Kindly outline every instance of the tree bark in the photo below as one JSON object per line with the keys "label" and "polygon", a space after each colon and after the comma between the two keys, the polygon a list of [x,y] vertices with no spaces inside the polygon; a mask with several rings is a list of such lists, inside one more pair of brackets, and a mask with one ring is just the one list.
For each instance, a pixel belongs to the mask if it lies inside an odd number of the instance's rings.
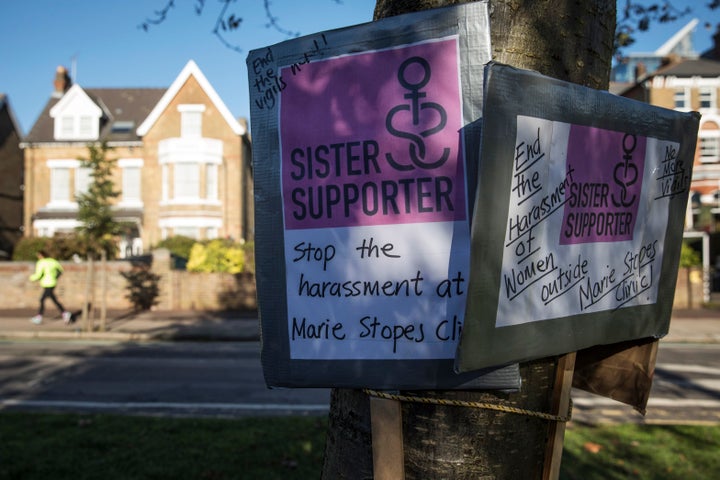
{"label": "tree bark", "polygon": [[[541,478],[550,422],[546,420],[512,413],[450,406],[402,403],[406,479],[452,478],[456,480],[525,479]],[[584,2],[573,0],[490,0],[490,13],[493,60],[517,67],[534,70],[549,76],[600,89],[608,89],[616,15],[615,0]],[[332,395],[323,477],[327,480],[352,479],[371,479],[373,475],[369,399],[362,391],[334,389]],[[518,393],[451,391],[415,392],[411,395],[501,404],[549,413],[558,358],[548,358],[520,365],[523,387]],[[431,8],[468,2],[453,0],[377,0],[374,19]]]}

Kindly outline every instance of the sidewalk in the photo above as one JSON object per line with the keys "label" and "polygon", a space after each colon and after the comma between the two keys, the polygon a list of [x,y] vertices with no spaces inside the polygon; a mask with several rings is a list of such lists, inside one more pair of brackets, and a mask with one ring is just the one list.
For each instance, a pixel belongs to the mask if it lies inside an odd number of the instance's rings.
{"label": "sidewalk", "polygon": [[130,341],[258,341],[260,337],[260,325],[257,312],[209,312],[187,311],[145,311],[136,313],[131,311],[108,311],[105,328],[102,332],[98,314],[94,321],[94,331],[89,332],[82,323],[81,312],[73,312],[75,321],[67,325],[62,320],[58,312],[48,307],[43,323],[39,325],[31,324],[30,319],[36,312],[27,309],[7,310],[0,310],[0,340],[15,339],[70,340],[74,339],[95,340]]}
{"label": "sidewalk", "polygon": [[[65,325],[57,312],[50,308],[42,325],[33,325],[29,320],[35,312],[27,309],[0,310],[0,340],[24,339],[69,340],[74,339],[124,341],[258,341],[260,337],[260,323],[256,312],[151,311],[135,313],[129,311],[108,311],[105,331],[100,331],[100,320],[96,318],[94,332],[86,332],[78,311],[75,316],[79,318],[73,323]],[[673,312],[669,334],[661,341],[684,343],[720,343],[720,310],[677,310]]]}

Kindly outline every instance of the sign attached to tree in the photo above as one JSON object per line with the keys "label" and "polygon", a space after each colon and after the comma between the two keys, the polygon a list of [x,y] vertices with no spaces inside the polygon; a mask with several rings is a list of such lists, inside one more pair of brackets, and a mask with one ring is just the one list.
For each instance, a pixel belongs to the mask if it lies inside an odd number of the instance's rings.
{"label": "sign attached to tree", "polygon": [[663,109],[491,62],[485,72],[485,111],[478,192],[472,231],[471,275],[465,326],[458,353],[458,367],[462,371],[576,351],[587,347],[646,337],[661,337],[668,332],[693,162],[699,115]]}
{"label": "sign attached to tree", "polygon": [[257,282],[263,341],[262,361],[269,386],[315,386],[392,388],[518,388],[520,379],[515,367],[458,376],[452,366],[463,323],[469,263],[469,190],[474,188],[478,149],[477,126],[469,125],[482,115],[482,93],[476,82],[490,56],[487,2],[476,3],[395,17],[373,23],[309,36],[250,52],[248,60],[254,156]]}

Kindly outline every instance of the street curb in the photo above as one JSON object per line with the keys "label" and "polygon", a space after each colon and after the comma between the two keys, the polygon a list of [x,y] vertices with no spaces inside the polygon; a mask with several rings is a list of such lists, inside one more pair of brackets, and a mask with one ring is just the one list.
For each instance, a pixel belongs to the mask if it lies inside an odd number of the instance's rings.
{"label": "street curb", "polygon": [[157,335],[151,335],[143,333],[94,332],[82,332],[78,331],[64,332],[44,332],[40,331],[36,332],[26,331],[8,331],[0,333],[0,339],[6,340],[13,339],[24,339],[29,340],[33,339],[52,340],[75,340],[79,339],[100,340],[123,341],[147,341],[156,340]]}
{"label": "street curb", "polygon": [[238,342],[259,341],[259,336],[248,336],[244,337],[215,335],[183,334],[153,334],[134,332],[84,332],[80,331],[64,332],[57,332],[7,331],[0,333],[0,340],[82,340],[128,342],[194,341],[199,342]]}

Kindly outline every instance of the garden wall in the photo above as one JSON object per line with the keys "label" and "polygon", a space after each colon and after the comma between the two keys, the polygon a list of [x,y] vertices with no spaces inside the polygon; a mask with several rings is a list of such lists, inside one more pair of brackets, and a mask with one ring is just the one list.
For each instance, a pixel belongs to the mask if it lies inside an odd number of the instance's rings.
{"label": "garden wall", "polygon": [[[153,252],[151,260],[151,271],[160,276],[159,285],[160,294],[154,309],[160,310],[253,310],[257,308],[254,276],[250,274],[196,273],[172,269],[170,252],[161,249]],[[34,270],[35,262],[0,262],[0,309],[37,308],[42,287],[28,280]],[[100,262],[95,262],[95,273],[93,281],[89,281],[87,262],[61,262],[64,272],[56,289],[56,294],[67,309],[78,311],[82,309],[88,284],[93,285],[94,303],[98,308],[101,302],[103,274]],[[128,282],[120,273],[129,271],[134,267],[129,260],[107,261],[105,272],[107,285],[106,308],[119,310],[132,309],[134,305],[126,298]],[[46,301],[46,307],[51,314],[55,307]]]}
{"label": "garden wall", "polygon": [[[257,310],[255,278],[252,274],[195,273],[170,268],[172,260],[169,251],[160,249],[152,253],[151,271],[160,276],[159,285],[160,293],[154,310]],[[34,262],[0,262],[0,309],[36,308],[41,291],[39,285],[28,280],[34,269]],[[87,263],[61,262],[65,271],[56,290],[57,295],[69,310],[81,310],[85,297],[85,290],[88,283]],[[679,272],[673,308],[701,308],[703,304],[702,272],[699,268],[690,270],[681,268]],[[131,309],[132,305],[127,298],[127,282],[121,273],[131,270],[132,264],[128,261],[107,261],[107,291],[106,304],[108,309]],[[99,307],[102,281],[101,266],[97,261],[94,285],[95,304]],[[47,306],[51,312],[53,307],[48,302]]]}

